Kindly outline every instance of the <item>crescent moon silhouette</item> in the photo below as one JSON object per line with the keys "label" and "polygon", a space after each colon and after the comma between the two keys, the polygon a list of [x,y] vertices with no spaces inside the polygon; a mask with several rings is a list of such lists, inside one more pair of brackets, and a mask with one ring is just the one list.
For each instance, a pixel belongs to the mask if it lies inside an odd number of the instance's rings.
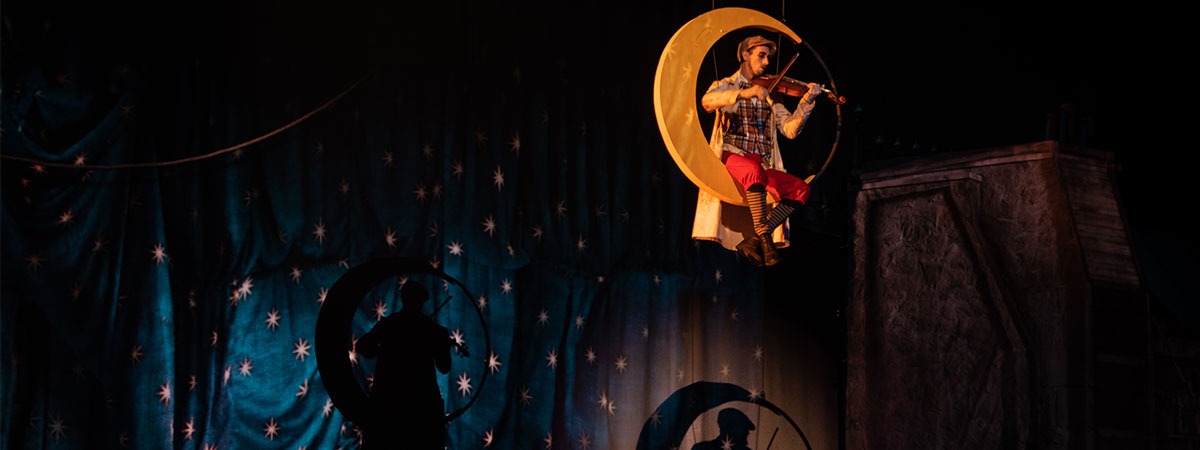
{"label": "crescent moon silhouette", "polygon": [[[404,274],[426,274],[436,276],[460,288],[472,304],[476,304],[476,297],[460,281],[420,260],[403,257],[381,257],[363,263],[350,269],[333,284],[318,314],[314,341],[318,370],[323,384],[331,400],[346,419],[358,423],[371,423],[374,418],[369,415],[368,396],[359,383],[353,370],[349,356],[352,345],[349,333],[356,311],[363,298],[376,286],[391,277]],[[486,382],[488,371],[484,370],[475,394],[465,405],[445,416],[447,422],[455,419],[474,403]],[[491,354],[491,346],[486,324],[480,312],[475,309],[483,330],[485,342],[485,354]]]}
{"label": "crescent moon silhouette", "polygon": [[713,10],[694,18],[678,30],[668,42],[660,58],[654,81],[654,104],[658,125],[668,151],[685,175],[695,184],[724,202],[744,206],[741,190],[712,150],[699,122],[696,93],[698,70],[710,48],[728,33],[741,29],[755,27],[786,35],[797,44],[801,43],[800,37],[781,22],[763,13],[746,8],[728,7]]}
{"label": "crescent moon silhouette", "polygon": [[788,422],[801,439],[807,450],[813,449],[807,438],[797,423],[779,407],[763,398],[752,396],[750,392],[739,386],[729,383],[701,381],[684,387],[676,391],[660,404],[655,411],[664,415],[648,419],[644,424],[637,443],[636,450],[678,449],[691,425],[695,420],[707,411],[729,402],[746,402],[764,407]]}

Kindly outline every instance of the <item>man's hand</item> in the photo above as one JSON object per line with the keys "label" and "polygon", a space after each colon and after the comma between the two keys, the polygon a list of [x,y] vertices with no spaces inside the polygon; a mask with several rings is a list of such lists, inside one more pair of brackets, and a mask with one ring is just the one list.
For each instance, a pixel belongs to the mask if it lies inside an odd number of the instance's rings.
{"label": "man's hand", "polygon": [[767,93],[766,89],[762,86],[756,84],[744,89],[739,90],[739,98],[757,98],[761,100],[765,100]]}
{"label": "man's hand", "polygon": [[825,95],[824,93],[825,89],[823,85],[813,82],[809,82],[807,85],[808,91],[806,92],[801,100],[802,103],[814,103],[820,96]]}

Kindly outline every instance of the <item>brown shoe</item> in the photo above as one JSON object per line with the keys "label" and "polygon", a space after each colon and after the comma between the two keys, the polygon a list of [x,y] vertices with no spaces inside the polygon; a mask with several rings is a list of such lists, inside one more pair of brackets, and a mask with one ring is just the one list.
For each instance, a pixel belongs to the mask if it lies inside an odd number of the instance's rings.
{"label": "brown shoe", "polygon": [[768,266],[772,266],[778,263],[781,259],[774,245],[770,235],[766,233],[764,233],[757,236],[761,249],[763,265]]}
{"label": "brown shoe", "polygon": [[762,267],[764,263],[761,245],[757,236],[750,236],[752,237],[747,237],[740,243],[736,247],[751,263],[758,267]]}

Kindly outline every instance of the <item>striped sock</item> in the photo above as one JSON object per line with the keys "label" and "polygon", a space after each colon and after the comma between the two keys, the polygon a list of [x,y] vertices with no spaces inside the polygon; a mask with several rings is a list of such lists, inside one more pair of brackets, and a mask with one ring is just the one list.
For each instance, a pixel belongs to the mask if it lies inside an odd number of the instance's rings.
{"label": "striped sock", "polygon": [[773,230],[784,222],[796,209],[796,208],[786,202],[779,202],[771,211],[766,221],[766,228],[769,230]]}
{"label": "striped sock", "polygon": [[749,207],[756,234],[763,234],[769,232],[771,228],[765,228],[766,206],[765,198],[767,193],[763,191],[746,190],[747,207]]}

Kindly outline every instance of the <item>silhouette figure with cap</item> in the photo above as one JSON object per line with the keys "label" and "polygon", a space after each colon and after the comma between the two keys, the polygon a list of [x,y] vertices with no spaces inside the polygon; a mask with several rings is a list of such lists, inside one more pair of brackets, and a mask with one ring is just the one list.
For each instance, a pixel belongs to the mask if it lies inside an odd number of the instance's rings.
{"label": "silhouette figure with cap", "polygon": [[447,373],[450,367],[450,351],[453,341],[447,330],[420,311],[430,294],[421,283],[410,280],[401,286],[402,308],[379,321],[367,334],[357,341],[356,350],[361,355],[378,359],[368,400],[371,420],[363,426],[363,448],[371,450],[395,449],[428,450],[445,450],[445,411],[436,372]]}
{"label": "silhouette figure with cap", "polygon": [[749,432],[756,428],[752,421],[740,410],[733,408],[727,408],[719,411],[717,420],[719,431],[718,436],[712,440],[699,442],[692,446],[692,450],[749,450],[748,441]]}

